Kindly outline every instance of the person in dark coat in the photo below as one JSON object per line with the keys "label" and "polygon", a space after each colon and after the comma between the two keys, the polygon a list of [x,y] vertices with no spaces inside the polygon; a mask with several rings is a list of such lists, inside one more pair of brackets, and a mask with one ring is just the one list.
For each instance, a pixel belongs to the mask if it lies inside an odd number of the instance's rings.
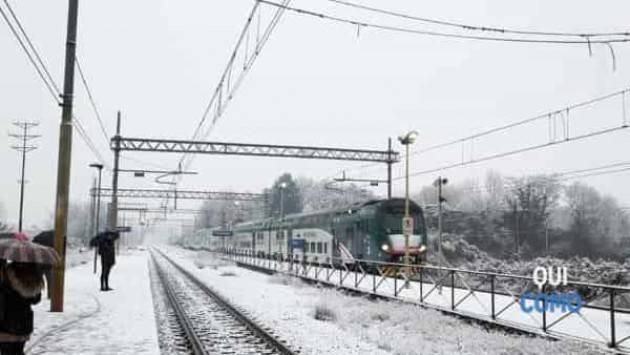
{"label": "person in dark coat", "polygon": [[114,290],[109,285],[109,276],[111,269],[115,263],[115,242],[119,237],[119,232],[113,231],[107,231],[100,233],[90,241],[90,246],[97,248],[98,253],[101,257],[101,291],[107,291]]}
{"label": "person in dark coat", "polygon": [[[42,245],[52,248],[54,248],[54,232],[55,231],[51,230],[41,232],[32,239],[33,242]],[[47,290],[47,295],[48,299],[51,299],[53,279],[52,281],[53,273],[51,266],[47,266],[42,268],[43,274],[46,282]]]}
{"label": "person in dark coat", "polygon": [[25,342],[29,339],[33,329],[33,313],[31,306],[41,301],[41,292],[43,288],[43,280],[40,268],[36,264],[12,262],[4,265],[0,271],[0,355],[24,355],[24,348]]}

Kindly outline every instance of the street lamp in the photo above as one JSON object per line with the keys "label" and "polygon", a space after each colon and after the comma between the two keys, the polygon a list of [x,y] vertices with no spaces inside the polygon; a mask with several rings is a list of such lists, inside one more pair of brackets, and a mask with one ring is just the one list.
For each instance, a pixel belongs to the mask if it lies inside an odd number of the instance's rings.
{"label": "street lamp", "polygon": [[[401,144],[405,146],[406,150],[406,157],[405,190],[405,213],[404,224],[410,223],[410,219],[409,206],[409,155],[410,145],[415,143],[418,135],[418,131],[411,131],[406,134],[399,136],[398,139]],[[404,261],[406,265],[410,265],[409,245],[409,241],[410,237],[409,228],[403,228],[404,237],[405,243],[405,259]],[[413,224],[411,221],[411,225]]]}

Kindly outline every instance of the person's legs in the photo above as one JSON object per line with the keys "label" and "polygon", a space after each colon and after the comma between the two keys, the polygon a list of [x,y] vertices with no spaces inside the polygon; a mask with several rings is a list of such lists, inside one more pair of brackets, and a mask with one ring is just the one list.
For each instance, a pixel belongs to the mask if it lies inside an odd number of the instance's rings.
{"label": "person's legs", "polygon": [[104,261],[102,257],[101,260],[101,274],[100,279],[101,287],[101,291],[105,291],[106,289],[106,273],[108,273],[107,269],[107,265]]}
{"label": "person's legs", "polygon": [[111,290],[111,288],[109,286],[109,276],[112,266],[113,265],[107,264],[103,266],[104,274],[104,280],[105,290]]}
{"label": "person's legs", "polygon": [[52,268],[47,268],[44,272],[45,279],[47,287],[47,298],[49,299],[51,298],[52,290],[52,285],[53,281],[52,279],[53,277]]}

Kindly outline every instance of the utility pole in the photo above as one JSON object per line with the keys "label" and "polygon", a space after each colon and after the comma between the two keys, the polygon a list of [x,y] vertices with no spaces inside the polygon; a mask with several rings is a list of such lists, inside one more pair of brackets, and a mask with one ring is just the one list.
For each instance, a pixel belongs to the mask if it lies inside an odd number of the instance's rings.
{"label": "utility pole", "polygon": [[65,61],[64,91],[62,98],[62,120],[60,126],[59,148],[55,215],[54,244],[55,249],[61,258],[61,264],[54,267],[53,290],[51,297],[51,312],[63,312],[64,298],[65,254],[67,219],[68,212],[72,141],[72,132],[74,81],[76,46],[78,10],[78,0],[69,0]]}
{"label": "utility pole", "polygon": [[19,232],[21,233],[23,229],[23,213],[24,197],[25,175],[26,152],[27,153],[38,148],[34,145],[26,145],[31,140],[41,136],[37,135],[28,134],[28,130],[38,125],[40,123],[20,121],[12,123],[23,131],[18,134],[14,134],[10,133],[9,136],[16,138],[20,141],[20,145],[15,145],[11,147],[22,154],[21,167],[20,194],[19,215]]}

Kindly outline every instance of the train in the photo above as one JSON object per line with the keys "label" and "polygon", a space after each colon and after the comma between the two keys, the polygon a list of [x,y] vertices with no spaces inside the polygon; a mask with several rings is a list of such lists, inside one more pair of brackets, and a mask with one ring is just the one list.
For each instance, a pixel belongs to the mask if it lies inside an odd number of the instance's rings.
{"label": "train", "polygon": [[[406,200],[399,198],[373,200],[349,206],[314,212],[291,214],[282,217],[268,218],[235,224],[230,230],[217,228],[197,230],[185,239],[184,246],[192,248],[202,248],[210,250],[222,250],[255,255],[262,257],[276,257],[291,254],[303,259],[323,261],[338,260],[347,263],[352,263],[356,260],[372,260],[392,262],[401,262],[405,252],[405,238],[403,234],[403,221]],[[418,263],[422,260],[427,244],[426,226],[422,209],[414,201],[409,201],[409,214],[413,221],[412,232],[409,238],[409,253],[413,261]]]}

